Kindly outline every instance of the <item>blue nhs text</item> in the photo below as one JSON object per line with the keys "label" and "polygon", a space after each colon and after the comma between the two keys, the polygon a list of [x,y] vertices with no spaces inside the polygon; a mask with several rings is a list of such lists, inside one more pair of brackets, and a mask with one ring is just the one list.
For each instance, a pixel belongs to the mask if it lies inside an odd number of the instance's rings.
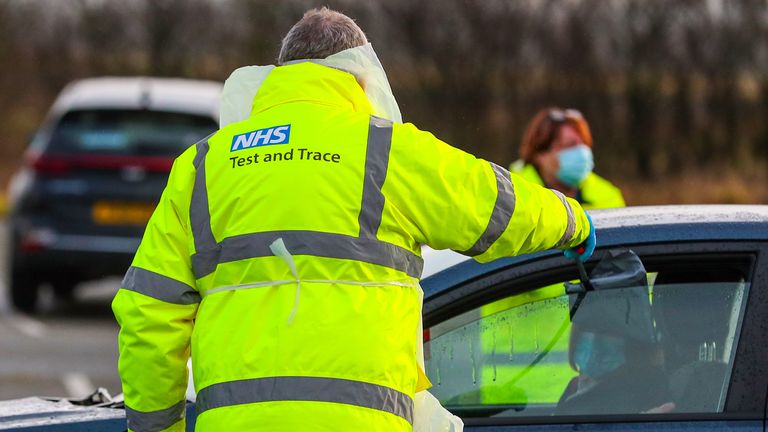
{"label": "blue nhs text", "polygon": [[290,135],[290,125],[284,125],[282,126],[276,126],[257,130],[233,136],[231,147],[231,152],[257,147],[282,144],[288,144]]}

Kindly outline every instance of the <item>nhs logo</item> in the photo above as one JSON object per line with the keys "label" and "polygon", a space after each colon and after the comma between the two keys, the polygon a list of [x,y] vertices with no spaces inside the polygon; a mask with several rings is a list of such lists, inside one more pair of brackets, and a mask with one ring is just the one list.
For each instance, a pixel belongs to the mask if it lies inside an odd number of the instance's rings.
{"label": "nhs logo", "polygon": [[271,145],[286,144],[289,142],[290,132],[290,125],[285,125],[281,126],[276,126],[257,130],[233,136],[231,147],[231,152],[251,148]]}

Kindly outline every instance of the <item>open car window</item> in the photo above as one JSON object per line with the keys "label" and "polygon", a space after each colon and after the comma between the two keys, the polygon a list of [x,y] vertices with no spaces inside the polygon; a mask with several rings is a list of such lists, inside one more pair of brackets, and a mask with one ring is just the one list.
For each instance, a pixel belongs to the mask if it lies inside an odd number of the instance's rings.
{"label": "open car window", "polygon": [[430,338],[425,344],[426,369],[434,386],[429,390],[450,410],[465,417],[491,417],[588,416],[618,414],[723,413],[749,287],[748,272],[728,268],[701,270],[693,263],[688,267],[676,264],[647,274],[648,284],[588,292],[571,318],[578,294],[566,294],[567,281],[549,281],[532,290],[488,303],[434,325],[427,330]]}

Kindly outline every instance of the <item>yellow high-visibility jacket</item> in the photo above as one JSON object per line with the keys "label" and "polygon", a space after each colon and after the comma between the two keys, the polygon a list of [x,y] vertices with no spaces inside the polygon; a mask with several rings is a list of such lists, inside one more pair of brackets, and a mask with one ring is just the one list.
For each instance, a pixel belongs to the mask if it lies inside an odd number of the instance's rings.
{"label": "yellow high-visibility jacket", "polygon": [[[606,179],[592,172],[578,185],[579,193],[579,201],[583,208],[589,210],[594,209],[617,208],[626,206],[621,190]],[[510,167],[511,172],[519,175],[530,182],[544,186],[544,182],[540,175],[534,166],[530,164],[526,164],[521,160],[513,163]]]}
{"label": "yellow high-visibility jacket", "polygon": [[255,97],[250,119],[227,126],[184,152],[175,162],[166,187],[133,262],[111,306],[121,327],[119,365],[130,429],[137,431],[183,430],[187,359],[192,355],[197,401],[197,431],[411,431],[414,393],[426,387],[417,362],[417,336],[421,311],[419,279],[422,267],[420,245],[455,249],[484,262],[500,257],[558,247],[572,247],[586,240],[590,226],[578,202],[515,177],[504,169],[452,147],[409,124],[395,124],[375,117],[362,88],[349,73],[307,62],[274,68]]}

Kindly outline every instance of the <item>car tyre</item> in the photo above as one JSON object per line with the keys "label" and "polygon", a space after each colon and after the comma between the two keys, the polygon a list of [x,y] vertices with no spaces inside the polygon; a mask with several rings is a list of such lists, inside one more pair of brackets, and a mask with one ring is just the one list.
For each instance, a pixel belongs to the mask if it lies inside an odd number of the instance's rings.
{"label": "car tyre", "polygon": [[34,313],[38,302],[39,286],[39,281],[30,271],[22,269],[15,268],[11,270],[10,285],[10,290],[11,304],[18,310],[28,313]]}
{"label": "car tyre", "polygon": [[68,279],[64,280],[51,281],[51,285],[53,289],[53,293],[57,300],[68,302],[72,301],[74,296],[74,292],[77,285],[76,281]]}

